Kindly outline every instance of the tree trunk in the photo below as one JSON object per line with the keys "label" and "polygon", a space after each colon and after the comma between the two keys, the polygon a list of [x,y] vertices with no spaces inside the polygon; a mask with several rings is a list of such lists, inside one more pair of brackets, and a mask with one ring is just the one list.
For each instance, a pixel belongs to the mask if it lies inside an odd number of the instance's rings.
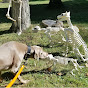
{"label": "tree trunk", "polygon": [[59,8],[63,6],[62,1],[60,0],[50,0],[49,5],[49,7],[54,8]]}
{"label": "tree trunk", "polygon": [[[25,30],[30,27],[31,22],[30,21],[30,10],[28,2],[29,4],[29,0],[22,0],[22,4],[21,13],[21,29],[22,31]],[[12,24],[11,31],[14,32],[19,32],[20,30],[20,26],[19,19],[18,19],[20,12],[19,14],[20,10],[19,7],[20,9],[20,4],[18,2],[14,1],[12,1],[12,18],[16,20],[16,24],[15,22],[12,22]]]}

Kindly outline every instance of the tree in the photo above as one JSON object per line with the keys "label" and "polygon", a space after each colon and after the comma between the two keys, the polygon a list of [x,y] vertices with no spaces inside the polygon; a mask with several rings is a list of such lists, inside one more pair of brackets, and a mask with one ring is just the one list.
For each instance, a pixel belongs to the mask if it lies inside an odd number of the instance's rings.
{"label": "tree", "polygon": [[[20,31],[20,35],[22,31],[25,30],[30,27],[31,22],[30,21],[30,11],[29,4],[29,0],[21,0],[15,1],[17,0],[12,0],[12,13],[11,11],[12,15],[12,19],[10,16],[8,12],[10,11],[7,12],[7,18],[11,20],[12,20],[12,24],[11,28],[10,28],[12,32],[18,32],[19,33]],[[11,2],[10,1],[10,3],[11,3]]]}
{"label": "tree", "polygon": [[60,0],[50,0],[49,5],[49,7],[56,8],[58,8],[59,6],[59,8],[63,6],[62,1]]}

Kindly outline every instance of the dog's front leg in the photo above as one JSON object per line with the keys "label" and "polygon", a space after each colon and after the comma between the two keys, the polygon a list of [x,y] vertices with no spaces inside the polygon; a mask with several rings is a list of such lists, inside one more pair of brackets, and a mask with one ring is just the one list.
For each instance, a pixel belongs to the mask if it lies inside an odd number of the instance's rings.
{"label": "dog's front leg", "polygon": [[31,80],[23,80],[21,76],[19,74],[18,79],[21,83],[25,83],[24,84],[29,82]]}
{"label": "dog's front leg", "polygon": [[[18,79],[21,83],[28,83],[30,81],[28,80],[23,80],[21,76],[19,74]],[[15,75],[16,75],[18,70],[18,67],[12,67],[14,68],[10,71]]]}
{"label": "dog's front leg", "polygon": [[[16,55],[15,56],[13,64],[11,71],[12,73],[16,75],[17,72],[20,66],[22,61],[19,57],[20,56]],[[23,80],[21,76],[19,74],[18,80],[22,83],[27,83],[29,81],[27,80]],[[21,58],[22,58],[22,57],[21,56]]]}
{"label": "dog's front leg", "polygon": [[21,64],[21,61],[19,60],[15,61],[17,62],[14,61],[11,71],[11,72],[15,74],[15,72],[16,74]]}

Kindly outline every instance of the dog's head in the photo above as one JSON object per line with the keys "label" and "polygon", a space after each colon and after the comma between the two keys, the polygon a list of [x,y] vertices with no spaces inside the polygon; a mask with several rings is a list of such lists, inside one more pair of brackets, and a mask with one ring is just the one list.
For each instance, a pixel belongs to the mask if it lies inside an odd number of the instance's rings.
{"label": "dog's head", "polygon": [[43,51],[43,49],[41,47],[37,46],[31,46],[31,53],[34,53],[34,58],[38,60],[40,59],[44,59],[47,58],[48,54],[47,52]]}
{"label": "dog's head", "polygon": [[62,14],[57,16],[57,19],[60,21],[64,21],[68,19],[70,19],[70,10],[69,12],[65,11],[67,12],[63,13]]}

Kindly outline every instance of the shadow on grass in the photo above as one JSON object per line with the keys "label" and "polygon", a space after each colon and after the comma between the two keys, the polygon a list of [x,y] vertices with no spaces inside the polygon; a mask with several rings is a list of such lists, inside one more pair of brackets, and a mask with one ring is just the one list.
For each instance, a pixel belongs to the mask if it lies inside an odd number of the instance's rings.
{"label": "shadow on grass", "polygon": [[86,1],[79,1],[79,2],[74,0],[73,1],[69,1],[63,2],[64,6],[62,9],[51,9],[47,8],[48,4],[40,5],[30,5],[31,11],[31,17],[32,23],[35,23],[40,22],[44,19],[54,19],[54,20],[58,17],[56,16],[66,11],[70,11],[71,13],[71,19],[73,22],[77,22],[80,23],[78,22],[83,23],[88,22],[88,1],[84,0]]}
{"label": "shadow on grass", "polygon": [[[35,70],[22,72],[21,75],[32,74],[38,73],[41,74],[56,74],[56,75],[60,76],[64,76],[68,73],[66,72],[69,72],[69,70],[63,70],[59,72],[60,71],[51,71],[53,70],[49,71],[50,68],[46,68],[46,69],[39,70],[37,71]],[[57,74],[61,73],[61,75],[59,75]]]}
{"label": "shadow on grass", "polygon": [[[14,76],[11,72],[7,72],[3,74],[0,76],[4,79],[2,80],[8,81],[13,79],[14,77]],[[20,83],[15,83],[12,85],[19,86],[17,85],[22,85],[22,83],[18,82]],[[6,87],[8,84],[5,84]],[[2,88],[4,86],[3,84]],[[0,88],[1,88],[1,87],[0,86]]]}
{"label": "shadow on grass", "polygon": [[[39,70],[37,71],[35,70],[22,72],[21,75],[22,77],[22,75],[31,74],[39,73],[40,74],[55,74],[58,76],[64,76],[68,73],[66,72],[69,72],[69,70],[63,70],[59,72],[60,71],[50,71],[49,73],[48,69],[50,68],[46,68],[46,69]],[[4,80],[8,81],[14,78],[14,75],[10,72],[6,72],[1,75],[1,76]],[[61,73],[61,75],[59,75],[57,74]],[[18,84],[13,84],[16,85],[20,85]]]}
{"label": "shadow on grass", "polygon": [[6,30],[0,31],[0,35],[12,33],[10,29],[8,30]]}
{"label": "shadow on grass", "polygon": [[67,11],[70,11],[71,13],[71,19],[73,22],[82,23],[88,23],[88,1],[86,0],[71,0],[73,1],[68,1],[64,2],[64,6],[66,7]]}
{"label": "shadow on grass", "polygon": [[45,19],[49,19],[56,20],[57,19],[57,15],[63,12],[61,11],[64,11],[65,13],[66,9],[65,8],[59,9],[50,9],[48,8],[48,4],[41,4],[39,5],[30,5],[31,17],[32,24],[33,23],[38,23]]}
{"label": "shadow on grass", "polygon": [[14,77],[14,75],[10,72],[6,72],[1,75],[1,76],[3,79],[7,81],[13,79]]}

